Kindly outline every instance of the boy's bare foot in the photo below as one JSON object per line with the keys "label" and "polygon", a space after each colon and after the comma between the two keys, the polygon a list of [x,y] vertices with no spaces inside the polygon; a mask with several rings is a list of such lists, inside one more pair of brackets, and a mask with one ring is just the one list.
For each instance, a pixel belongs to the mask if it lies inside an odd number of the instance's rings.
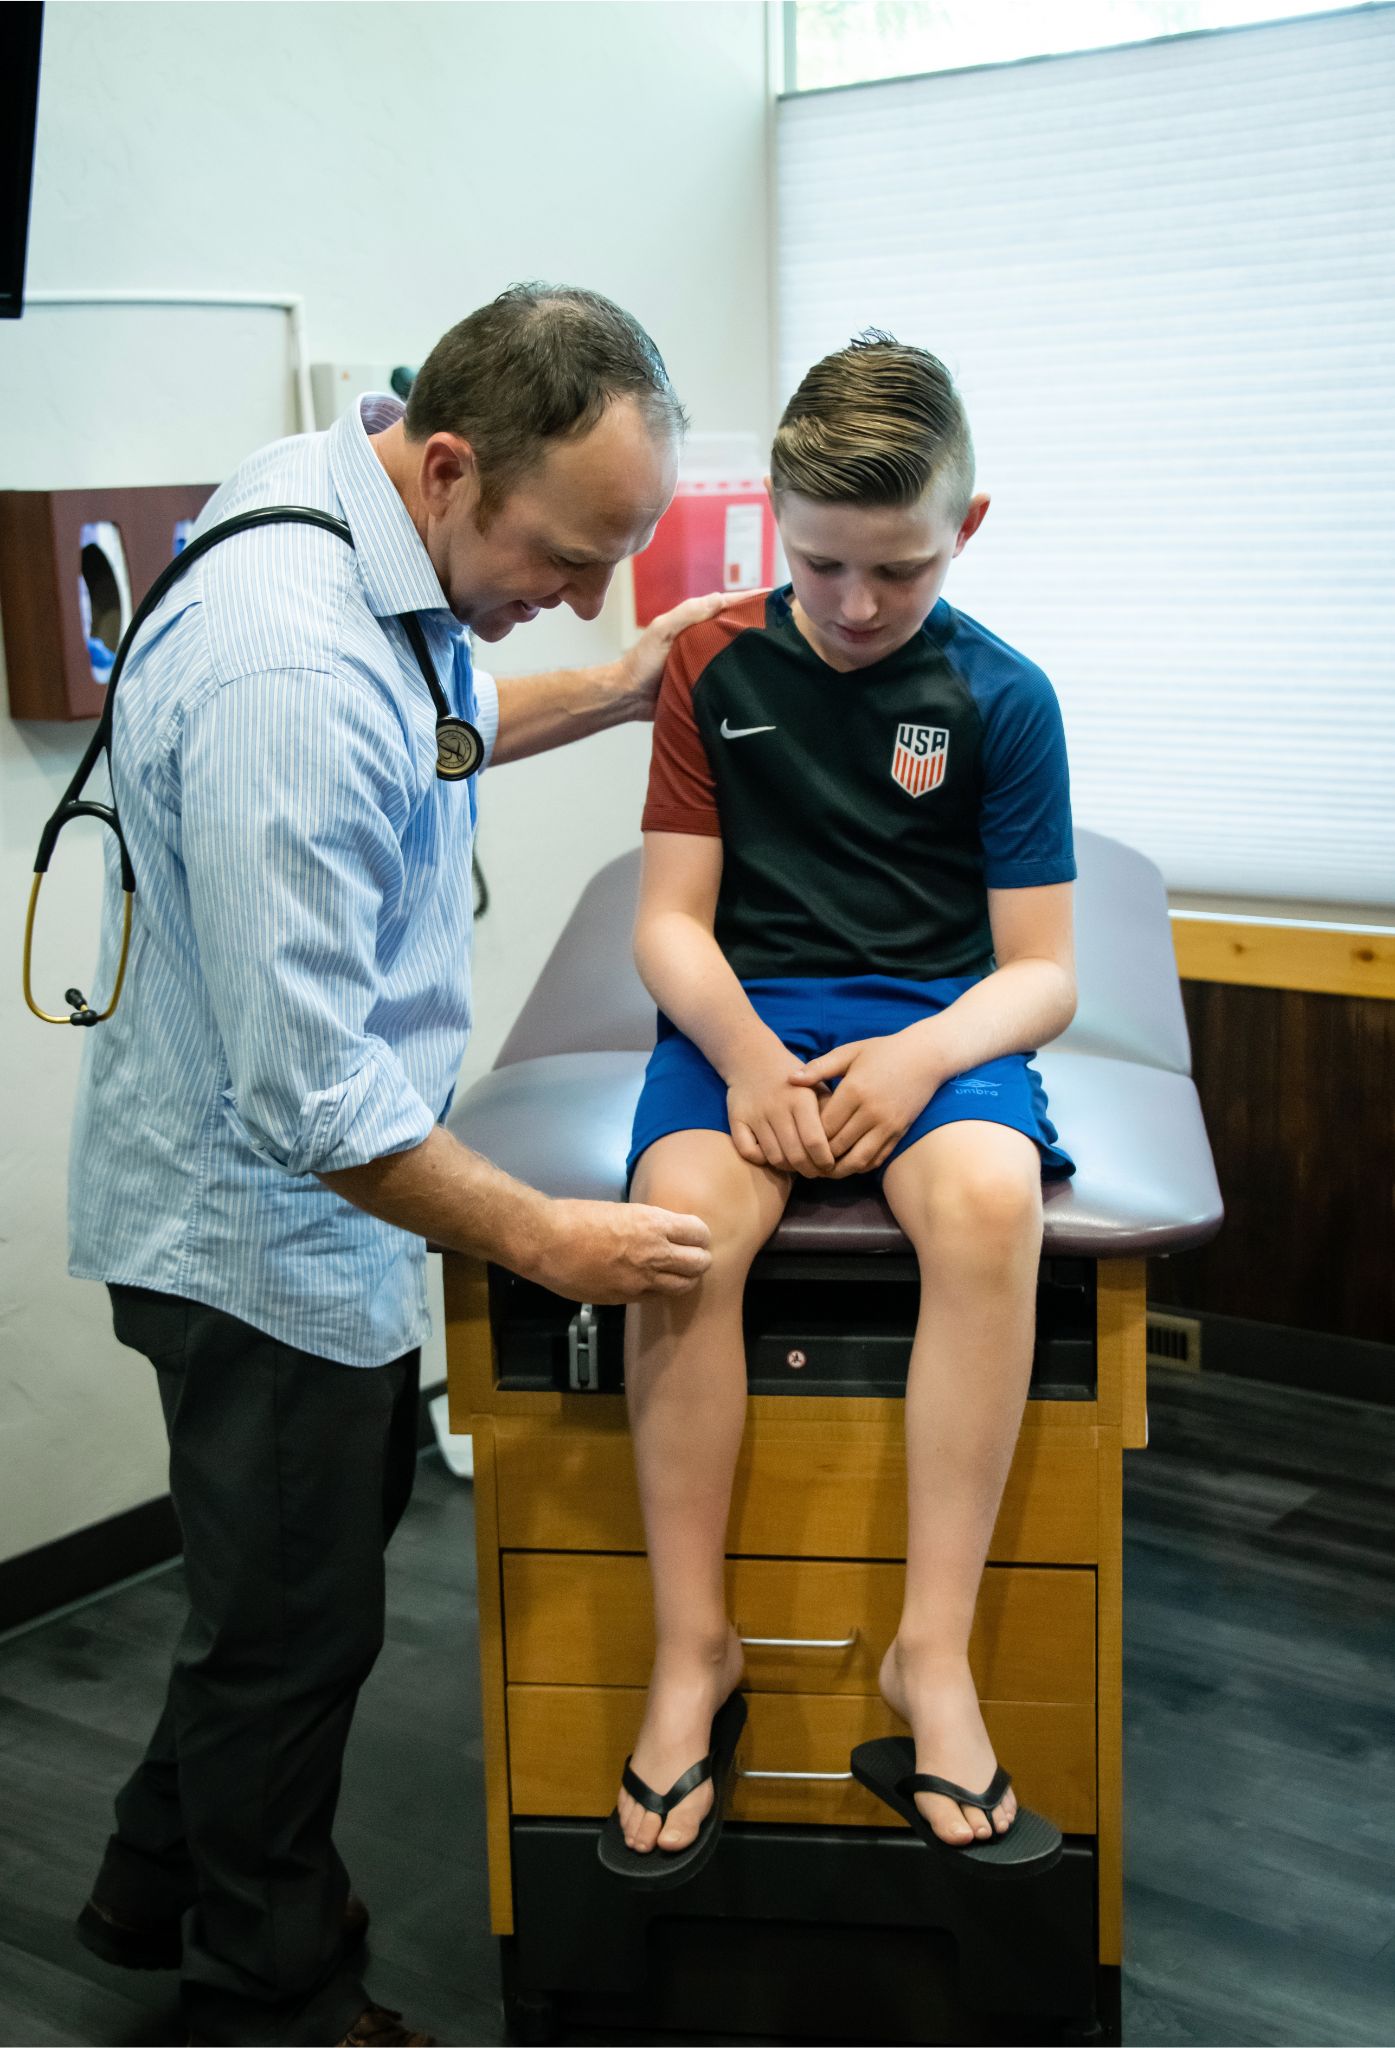
{"label": "boy's bare foot", "polygon": [[[916,1744],[916,1771],[945,1778],[973,1792],[989,1786],[996,1768],[995,1754],[981,1715],[967,1657],[917,1651],[897,1638],[888,1650],[882,1664],[879,1683],[882,1697],[911,1729]],[[1010,1788],[992,1813],[992,1827],[982,1809],[961,1807],[957,1802],[938,1794],[916,1793],[915,1804],[936,1835],[957,1847],[1007,1830],[1017,1810],[1016,1795]]]}
{"label": "boy's bare foot", "polygon": [[[699,1645],[656,1658],[643,1722],[631,1760],[631,1769],[661,1796],[693,1765],[707,1756],[714,1715],[743,1677],[744,1656],[734,1628],[707,1650]],[[663,1820],[640,1805],[621,1787],[616,1806],[626,1846],[642,1854],[657,1845],[663,1851],[677,1851],[693,1841],[712,1804],[714,1790],[709,1780],[688,1796]]]}

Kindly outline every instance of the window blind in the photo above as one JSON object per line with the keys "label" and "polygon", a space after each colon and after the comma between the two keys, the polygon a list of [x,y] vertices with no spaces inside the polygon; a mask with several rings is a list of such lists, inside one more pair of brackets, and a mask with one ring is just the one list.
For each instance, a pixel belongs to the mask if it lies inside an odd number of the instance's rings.
{"label": "window blind", "polygon": [[1382,8],[791,98],[778,107],[779,306],[782,395],[814,360],[870,324],[935,350],[953,370],[969,410],[990,517],[952,570],[945,595],[1044,666],[1063,701],[1078,820],[1141,847],[1179,891],[1361,905],[1395,903],[1395,8]]}

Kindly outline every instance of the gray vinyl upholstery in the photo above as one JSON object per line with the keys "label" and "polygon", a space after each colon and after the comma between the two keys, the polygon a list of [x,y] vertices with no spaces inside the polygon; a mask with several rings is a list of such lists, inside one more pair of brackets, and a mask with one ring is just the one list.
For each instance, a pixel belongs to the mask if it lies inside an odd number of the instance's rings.
{"label": "gray vinyl upholstery", "polygon": [[[1046,1188],[1046,1251],[1095,1257],[1160,1254],[1199,1244],[1218,1229],[1223,1210],[1196,1092],[1161,876],[1143,856],[1098,834],[1076,834],[1078,1010],[1070,1029],[1038,1057],[1054,1123],[1079,1168],[1073,1180]],[[589,883],[501,1051],[496,1066],[456,1105],[448,1125],[464,1142],[549,1195],[621,1200],[632,1115],[654,1035],[654,1007],[634,970],[630,947],[639,871],[638,850],[608,864]],[[872,1180],[797,1183],[772,1247],[799,1252],[882,1252],[905,1247],[903,1239]]]}
{"label": "gray vinyl upholstery", "polygon": [[[1185,1074],[1190,1072],[1190,1051],[1175,968],[1163,880],[1151,862],[1131,848],[1092,832],[1077,831],[1076,937],[1079,999],[1076,1017],[1059,1043],[1084,1051],[1100,1052]],[[497,1066],[564,1051],[651,1050],[654,1040],[655,1008],[633,965],[631,935],[638,888],[640,853],[638,848],[608,863],[590,880],[498,1056]]]}

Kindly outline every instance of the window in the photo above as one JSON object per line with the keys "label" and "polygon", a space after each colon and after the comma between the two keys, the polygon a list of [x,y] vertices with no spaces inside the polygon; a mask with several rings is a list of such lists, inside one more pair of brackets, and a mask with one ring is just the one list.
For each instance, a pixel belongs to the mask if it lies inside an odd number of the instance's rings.
{"label": "window", "polygon": [[968,404],[990,518],[951,572],[946,596],[1044,666],[1063,701],[1079,821],[1141,846],[1178,891],[1371,907],[1395,903],[1395,122],[1395,8],[1384,6],[1236,31],[784,99],[778,141],[780,387],[787,393],[811,362],[870,324],[931,348],[949,363]]}
{"label": "window", "polygon": [[1353,0],[1237,0],[785,0],[786,91],[815,90],[894,77],[948,71],[1259,23],[1298,14],[1310,15],[1350,9]]}

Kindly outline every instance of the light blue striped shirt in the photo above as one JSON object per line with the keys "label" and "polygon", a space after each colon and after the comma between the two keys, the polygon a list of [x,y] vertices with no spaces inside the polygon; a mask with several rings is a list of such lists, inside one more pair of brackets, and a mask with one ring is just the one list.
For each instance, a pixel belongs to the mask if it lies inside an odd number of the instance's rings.
{"label": "light blue striped shirt", "polygon": [[[71,1272],[193,1298],[234,1314],[288,1344],[352,1365],[380,1365],[419,1344],[427,1328],[424,1242],[348,1205],[315,1177],[418,1145],[446,1112],[469,1033],[474,786],[437,778],[433,704],[398,615],[417,611],[452,711],[472,718],[492,751],[499,710],[492,678],[471,668],[468,636],[452,617],[424,546],[368,438],[402,415],[395,399],[366,398],[328,432],[280,442],[249,458],[209,502],[199,529],[256,505],[320,506],[349,523],[356,546],[306,526],[278,525],[224,541],[179,579],[141,635],[117,690],[113,747],[117,802],[137,881],[128,985],[113,1018],[87,1033],[70,1158]],[[99,990],[111,987],[120,901],[115,862],[109,858]]]}

